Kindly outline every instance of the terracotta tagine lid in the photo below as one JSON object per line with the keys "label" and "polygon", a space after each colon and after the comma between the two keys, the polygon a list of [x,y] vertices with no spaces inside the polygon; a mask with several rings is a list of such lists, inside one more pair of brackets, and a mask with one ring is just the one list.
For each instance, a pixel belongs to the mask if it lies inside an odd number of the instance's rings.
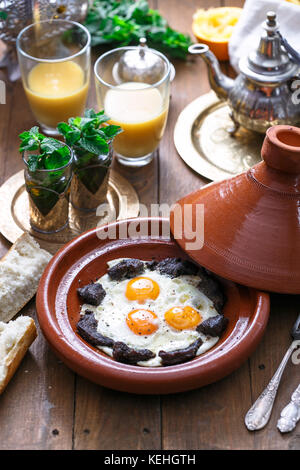
{"label": "terracotta tagine lid", "polygon": [[[292,126],[280,125],[268,128],[261,152],[263,161],[253,167],[246,172],[227,180],[210,184],[180,200],[171,213],[171,229],[179,245],[197,262],[220,276],[251,287],[282,293],[300,294],[300,129]],[[194,249],[193,244],[197,237],[190,235],[196,226],[196,211],[204,204],[204,239],[202,248]],[[195,232],[199,235],[200,224]],[[188,211],[186,205],[192,205]]]}

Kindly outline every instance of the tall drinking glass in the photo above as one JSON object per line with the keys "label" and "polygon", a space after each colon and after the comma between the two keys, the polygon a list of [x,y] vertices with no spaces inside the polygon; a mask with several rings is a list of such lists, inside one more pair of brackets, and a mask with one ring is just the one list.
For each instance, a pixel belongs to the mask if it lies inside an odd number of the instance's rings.
{"label": "tall drinking glass", "polygon": [[79,23],[66,20],[49,20],[29,25],[20,32],[17,39],[17,51],[24,89],[33,113],[43,132],[49,135],[57,135],[56,127],[59,122],[66,121],[72,116],[79,116],[83,113],[88,91],[90,72],[90,35],[87,29]]}
{"label": "tall drinking glass", "polygon": [[128,51],[136,49],[132,47],[124,47],[109,51],[98,58],[94,68],[98,105],[100,109],[104,109],[106,114],[110,117],[110,124],[120,125],[124,131],[114,139],[113,147],[119,162],[127,166],[142,166],[148,164],[153,157],[153,152],[158,146],[163,135],[167,119],[169,104],[170,80],[170,63],[164,55],[154,49],[147,49],[157,55],[162,65],[157,81],[153,83],[140,82],[138,75],[129,81],[121,78],[117,68],[123,54]]}

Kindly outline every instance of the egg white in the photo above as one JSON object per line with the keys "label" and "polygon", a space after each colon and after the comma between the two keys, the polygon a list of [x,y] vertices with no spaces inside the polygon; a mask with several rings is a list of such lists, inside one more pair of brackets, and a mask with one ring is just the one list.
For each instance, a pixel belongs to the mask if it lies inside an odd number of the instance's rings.
{"label": "egg white", "polygon": [[[191,306],[199,312],[203,321],[218,314],[211,300],[196,288],[201,278],[191,275],[184,275],[173,278],[161,274],[157,271],[152,271],[146,268],[140,276],[150,278],[158,283],[160,290],[159,296],[155,300],[149,299],[141,304],[137,301],[128,300],[125,294],[126,287],[130,279],[126,279],[122,281],[113,281],[108,274],[103,275],[97,282],[101,283],[107,294],[98,308],[85,303],[80,311],[83,315],[86,309],[92,310],[98,322],[97,331],[103,335],[117,341],[123,341],[127,346],[137,349],[150,349],[157,356],[147,361],[141,361],[137,365],[152,367],[161,366],[161,359],[158,355],[159,350],[170,351],[186,348],[200,337],[203,342],[197,351],[197,355],[202,354],[216,344],[220,337],[207,336],[199,332],[195,328],[186,330],[177,330],[168,324],[164,318],[165,312],[175,306]],[[136,335],[128,326],[126,322],[126,317],[129,312],[136,309],[147,309],[153,311],[157,316],[158,328],[153,334],[145,336]],[[104,347],[98,348],[112,357],[112,348]],[[110,268],[125,258],[121,258],[107,262]]]}

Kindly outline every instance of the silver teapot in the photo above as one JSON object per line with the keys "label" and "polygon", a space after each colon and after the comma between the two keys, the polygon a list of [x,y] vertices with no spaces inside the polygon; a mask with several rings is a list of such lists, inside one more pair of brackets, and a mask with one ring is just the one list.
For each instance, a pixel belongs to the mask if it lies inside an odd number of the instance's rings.
{"label": "silver teapot", "polygon": [[271,126],[281,124],[300,125],[300,106],[293,97],[295,80],[300,71],[299,67],[282,44],[283,40],[281,36],[274,12],[268,12],[267,19],[263,24],[264,32],[260,40],[258,49],[251,52],[248,57],[242,57],[239,62],[240,74],[233,80],[222,73],[218,60],[205,44],[195,44],[189,47],[190,54],[200,54],[207,65],[210,85],[221,100],[227,100],[231,111],[231,115],[234,125],[229,131],[233,134],[242,126],[250,130],[263,133]]}

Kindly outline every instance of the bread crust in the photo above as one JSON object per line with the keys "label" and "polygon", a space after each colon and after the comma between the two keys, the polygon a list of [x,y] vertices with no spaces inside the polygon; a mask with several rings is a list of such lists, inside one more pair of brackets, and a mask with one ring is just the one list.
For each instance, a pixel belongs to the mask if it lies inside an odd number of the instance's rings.
{"label": "bread crust", "polygon": [[12,349],[8,354],[5,359],[7,370],[6,374],[4,378],[0,383],[0,395],[2,394],[15,372],[23,358],[30,346],[37,336],[37,330],[33,319],[30,317],[30,322],[25,332],[22,336],[17,342]]}
{"label": "bread crust", "polygon": [[[5,312],[0,309],[0,321],[7,322],[16,316],[15,315],[22,310],[29,301],[35,296],[36,292],[36,286],[27,286],[27,292],[26,299],[24,299],[24,302],[16,303],[14,311],[5,314]],[[16,250],[19,245],[24,241],[31,245],[32,241],[32,238],[27,232],[23,233],[9,249],[5,255],[0,259],[0,265],[12,251]],[[38,248],[45,252],[47,251],[40,248]],[[35,243],[39,246],[37,242],[33,239]],[[48,252],[49,256],[49,261],[51,256]]]}

